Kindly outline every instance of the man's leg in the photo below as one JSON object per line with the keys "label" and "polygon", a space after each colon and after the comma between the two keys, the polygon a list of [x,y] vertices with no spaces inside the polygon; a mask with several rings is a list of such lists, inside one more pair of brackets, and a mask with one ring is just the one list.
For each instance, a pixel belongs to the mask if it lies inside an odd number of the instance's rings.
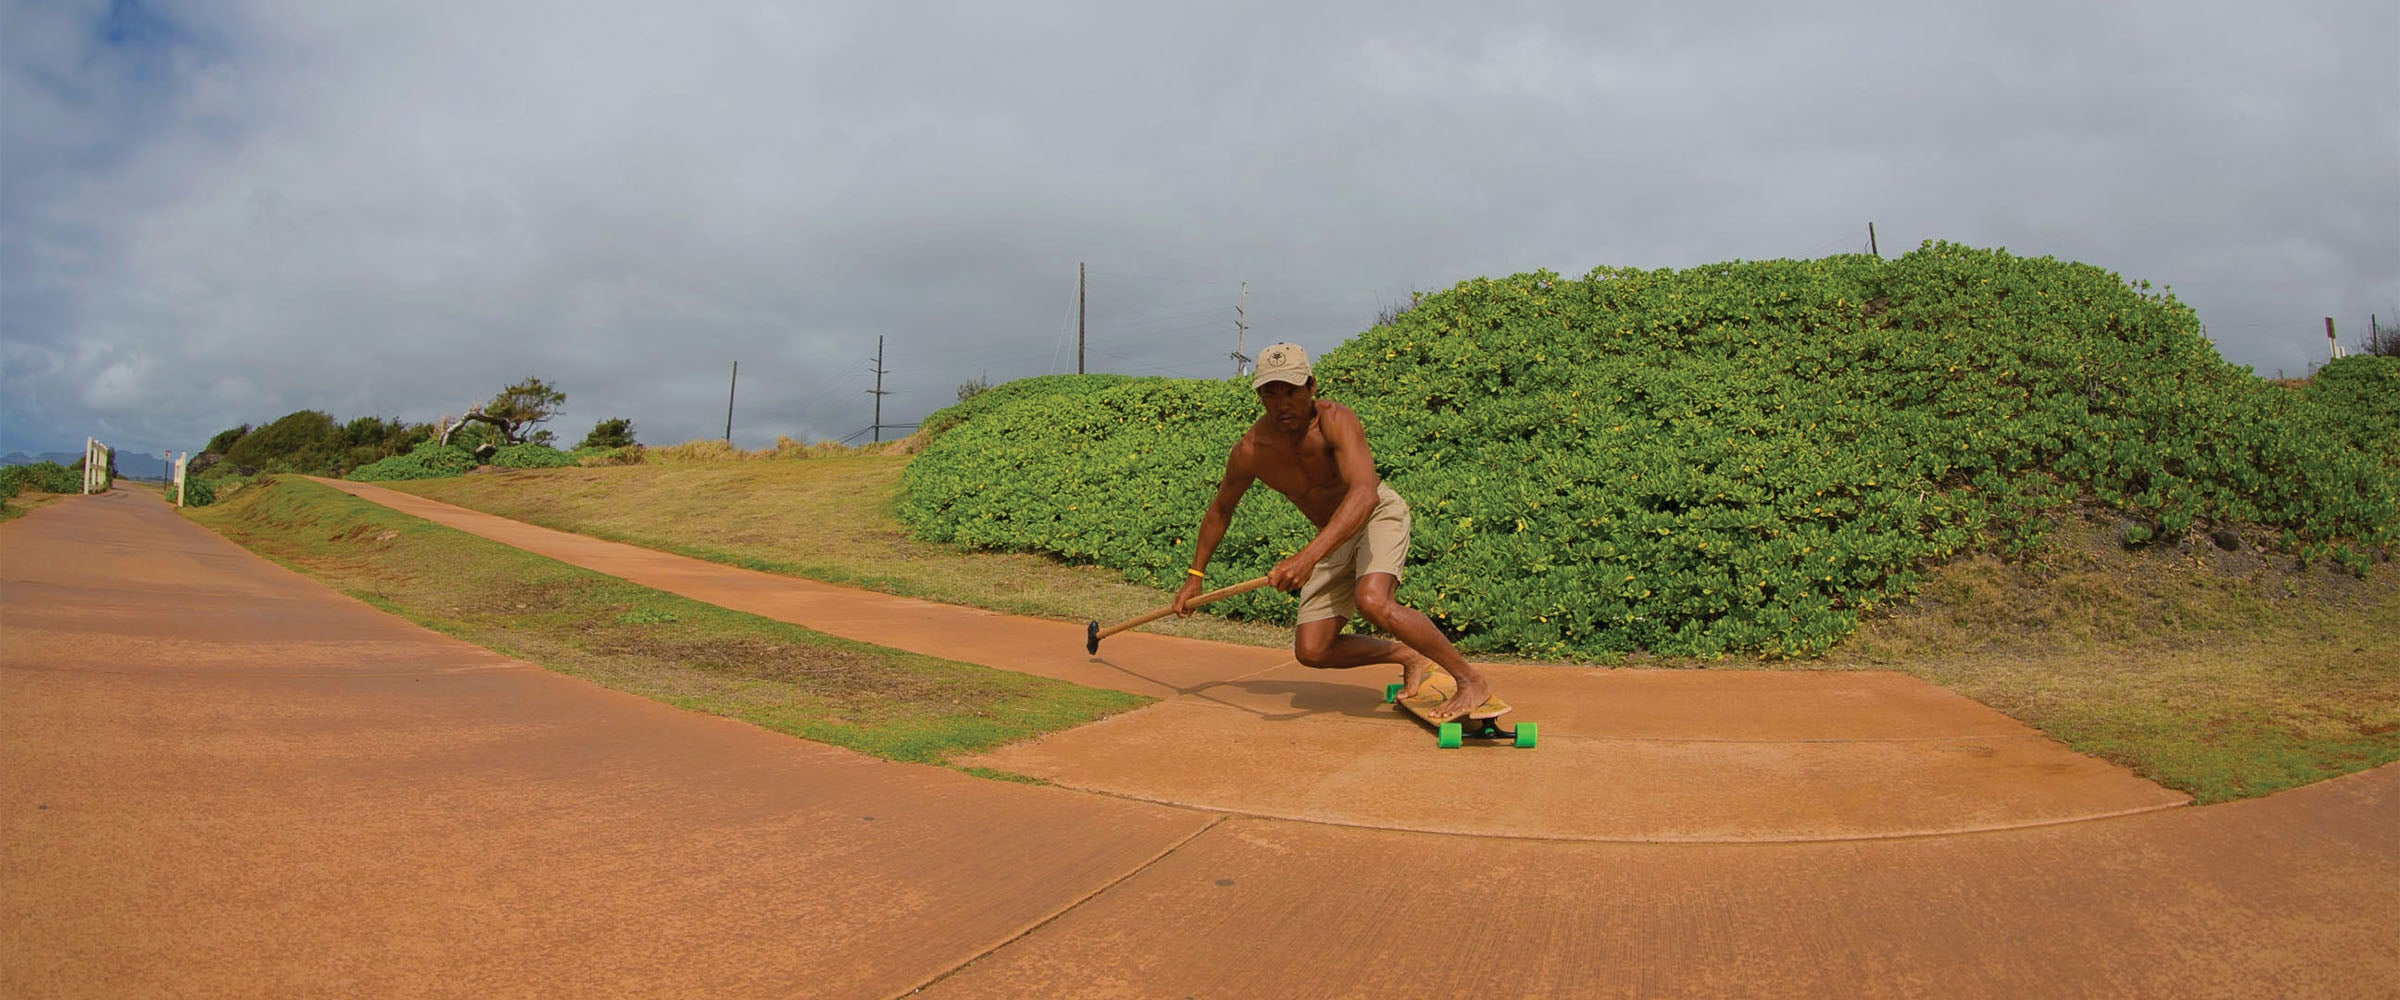
{"label": "man's leg", "polygon": [[[1492,694],[1489,682],[1465,660],[1427,616],[1396,601],[1393,594],[1398,578],[1392,573],[1372,572],[1359,576],[1355,594],[1360,613],[1379,628],[1401,640],[1387,645],[1399,645],[1436,663],[1457,680],[1457,692],[1430,714],[1436,721],[1462,717],[1483,703]],[[1396,659],[1378,662],[1404,662]]]}
{"label": "man's leg", "polygon": [[1339,631],[1346,621],[1338,617],[1302,623],[1296,627],[1294,650],[1296,659],[1305,666],[1322,669],[1344,669],[1377,664],[1401,664],[1413,653],[1399,642]]}

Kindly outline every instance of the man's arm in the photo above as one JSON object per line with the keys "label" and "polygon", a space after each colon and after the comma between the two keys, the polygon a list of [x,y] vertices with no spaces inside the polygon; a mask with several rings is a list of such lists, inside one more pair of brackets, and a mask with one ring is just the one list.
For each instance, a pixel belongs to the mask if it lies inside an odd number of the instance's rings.
{"label": "man's arm", "polygon": [[[1363,528],[1371,517],[1378,500],[1379,481],[1361,423],[1346,406],[1328,406],[1319,419],[1319,427],[1335,457],[1347,490],[1340,504],[1311,542],[1272,570],[1276,586],[1289,591],[1304,583],[1316,564]],[[1290,586],[1284,586],[1283,576],[1291,576]]]}
{"label": "man's arm", "polygon": [[[1246,443],[1237,443],[1228,456],[1227,467],[1215,494],[1201,518],[1191,569],[1204,570],[1226,531],[1239,503],[1255,479],[1255,474],[1250,468]],[[1203,591],[1203,577],[1188,572],[1172,603],[1178,615],[1188,614],[1185,603]]]}

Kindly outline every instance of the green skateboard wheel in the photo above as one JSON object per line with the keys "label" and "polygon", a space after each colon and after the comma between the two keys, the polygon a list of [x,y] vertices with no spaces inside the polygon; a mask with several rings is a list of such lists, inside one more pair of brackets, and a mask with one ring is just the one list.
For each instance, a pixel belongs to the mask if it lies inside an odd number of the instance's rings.
{"label": "green skateboard wheel", "polygon": [[1437,738],[1437,747],[1442,748],[1460,748],[1463,741],[1463,728],[1458,722],[1448,722],[1440,725]]}
{"label": "green skateboard wheel", "polygon": [[1403,685],[1399,683],[1391,683],[1386,686],[1384,693],[1384,700],[1386,704],[1396,702],[1398,692],[1402,689]]}
{"label": "green skateboard wheel", "polygon": [[1521,748],[1532,748],[1536,746],[1537,738],[1537,729],[1536,724],[1528,722],[1518,724],[1515,728],[1515,746]]}

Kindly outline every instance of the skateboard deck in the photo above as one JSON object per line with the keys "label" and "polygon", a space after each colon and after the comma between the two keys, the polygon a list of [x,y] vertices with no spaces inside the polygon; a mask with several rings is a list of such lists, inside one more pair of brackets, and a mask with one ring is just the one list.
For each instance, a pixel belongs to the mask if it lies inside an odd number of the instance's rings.
{"label": "skateboard deck", "polygon": [[1536,745],[1537,733],[1535,724],[1528,722],[1504,728],[1498,722],[1499,717],[1514,710],[1496,696],[1489,698],[1465,717],[1445,722],[1435,722],[1429,714],[1456,692],[1456,681],[1438,669],[1430,672],[1416,696],[1404,699],[1398,697],[1402,684],[1387,684],[1384,701],[1396,704],[1436,731],[1439,748],[1458,748],[1467,739],[1491,741],[1510,740],[1518,747],[1531,748]]}

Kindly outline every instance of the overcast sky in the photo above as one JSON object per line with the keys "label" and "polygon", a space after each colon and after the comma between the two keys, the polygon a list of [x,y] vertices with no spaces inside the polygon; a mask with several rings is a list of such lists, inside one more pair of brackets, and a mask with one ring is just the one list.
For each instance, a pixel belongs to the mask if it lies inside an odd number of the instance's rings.
{"label": "overcast sky", "polygon": [[1073,370],[1076,266],[1088,263],[1088,369],[1183,376],[1229,376],[1244,282],[1250,349],[1283,338],[1322,352],[1368,326],[1379,309],[1471,276],[1825,255],[1866,249],[1870,221],[1887,257],[1932,238],[2084,261],[2175,289],[2230,361],[2297,375],[2325,357],[2324,316],[2354,345],[2372,314],[2400,324],[2400,2],[2172,3],[1206,3],[810,3],[228,0],[203,3],[0,0],[0,451],[77,449],[88,434],[135,452],[199,448],[214,431],[307,408],[430,422],[535,374],[569,395],[552,429],[570,446],[602,417],[630,417],[645,444],[722,436],[729,368],[740,362],[735,444],[851,437],[873,423],[874,352],[885,338],[883,419],[904,424],[953,401],[959,383]]}

